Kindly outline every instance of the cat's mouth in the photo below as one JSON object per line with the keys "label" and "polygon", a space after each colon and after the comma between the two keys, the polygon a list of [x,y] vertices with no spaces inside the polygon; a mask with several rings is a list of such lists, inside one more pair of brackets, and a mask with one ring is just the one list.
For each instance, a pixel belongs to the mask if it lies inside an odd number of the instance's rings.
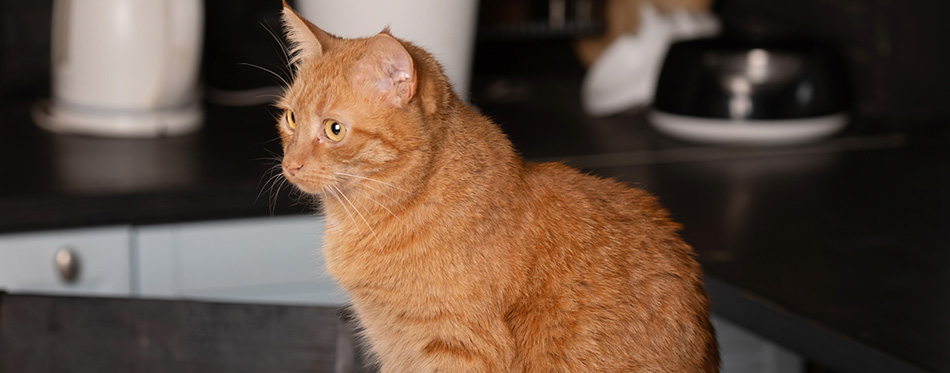
{"label": "cat's mouth", "polygon": [[283,172],[284,178],[300,191],[312,195],[320,195],[324,194],[327,187],[322,183],[312,180],[305,179],[305,176],[298,173],[290,172],[285,168]]}

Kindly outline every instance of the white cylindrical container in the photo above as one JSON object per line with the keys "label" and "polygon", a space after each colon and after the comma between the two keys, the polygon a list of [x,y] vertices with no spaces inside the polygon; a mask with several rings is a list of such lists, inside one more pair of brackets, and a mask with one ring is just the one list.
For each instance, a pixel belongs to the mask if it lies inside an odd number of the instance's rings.
{"label": "white cylindrical container", "polygon": [[198,81],[203,31],[203,1],[197,0],[54,0],[52,33],[52,105],[37,109],[37,122],[45,128],[58,132],[124,137],[146,137],[191,132],[198,128],[202,120],[198,94]]}
{"label": "white cylindrical container", "polygon": [[465,101],[468,97],[478,6],[478,0],[349,0],[345,1],[333,0],[297,0],[300,14],[322,29],[332,34],[348,38],[373,36],[389,26],[393,35],[399,38],[410,41],[426,49],[441,63],[456,92]]}

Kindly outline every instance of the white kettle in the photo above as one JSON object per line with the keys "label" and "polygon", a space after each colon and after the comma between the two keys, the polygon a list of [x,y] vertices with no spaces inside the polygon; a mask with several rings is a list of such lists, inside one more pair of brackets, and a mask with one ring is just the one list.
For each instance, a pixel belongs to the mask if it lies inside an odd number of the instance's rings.
{"label": "white kettle", "polygon": [[150,137],[188,133],[199,129],[203,119],[198,92],[198,84],[203,28],[203,0],[54,0],[52,30],[52,103],[40,104],[33,115],[40,126],[55,132],[117,137]]}

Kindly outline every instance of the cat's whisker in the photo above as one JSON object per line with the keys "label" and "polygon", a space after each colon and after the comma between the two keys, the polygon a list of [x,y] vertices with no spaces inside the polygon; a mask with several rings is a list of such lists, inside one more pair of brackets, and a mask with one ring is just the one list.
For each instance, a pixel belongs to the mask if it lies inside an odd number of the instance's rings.
{"label": "cat's whisker", "polygon": [[[264,141],[260,143],[261,145],[268,144],[279,141],[281,141],[281,138],[279,137],[274,137],[274,138]],[[269,152],[276,155],[273,151],[267,150]]]}
{"label": "cat's whisker", "polygon": [[276,178],[282,176],[282,172],[277,172],[275,175],[275,171],[280,171],[280,165],[276,164],[268,168],[262,175],[258,183],[260,189],[258,194],[255,200],[255,204],[257,202],[265,189],[271,189]]}
{"label": "cat's whisker", "polygon": [[335,174],[342,176],[352,177],[364,180],[372,181],[378,183],[391,187],[404,192],[409,192],[409,191],[394,185],[390,183],[385,182],[375,179],[367,177],[362,176],[339,172],[335,172]]}
{"label": "cat's whisker", "polygon": [[[354,189],[354,191],[358,193],[362,196],[368,199],[384,209],[391,215],[402,223],[402,219],[398,216],[382,203],[378,201],[367,193]],[[379,191],[373,188],[363,185],[361,186],[364,187],[375,190],[379,193]],[[393,197],[389,197],[387,194],[387,197],[391,198]],[[365,210],[365,206],[364,207]]]}
{"label": "cat's whisker", "polygon": [[[400,218],[390,210],[386,206],[379,202],[374,199],[366,193],[356,189],[350,191],[355,192],[362,197],[371,201],[375,203],[384,209],[388,212],[394,217],[401,222]],[[363,208],[363,210],[368,212],[371,210],[359,199],[355,199],[358,204]],[[378,224],[378,219],[377,222]]]}
{"label": "cat's whisker", "polygon": [[270,192],[269,207],[270,214],[272,217],[275,213],[277,200],[279,197],[280,190],[282,186],[286,181],[285,177],[284,179],[279,179],[275,182],[276,190],[275,192],[273,185]]}
{"label": "cat's whisker", "polygon": [[[264,189],[268,189],[271,193],[273,191],[272,189],[278,178],[282,177],[284,175],[281,173],[277,173],[277,174],[270,176],[267,180],[263,182],[263,186],[261,187],[257,196],[255,199],[255,203],[257,203],[263,193]],[[273,168],[270,169],[269,172],[273,172]]]}
{"label": "cat's whisker", "polygon": [[[279,198],[281,189],[285,186],[290,182],[285,178],[280,178],[276,185],[276,191],[272,193],[271,203],[270,204],[270,212],[272,216],[275,214],[277,202],[278,198]],[[291,194],[292,199],[294,194]],[[292,191],[295,189],[291,189]]]}
{"label": "cat's whisker", "polygon": [[333,186],[340,194],[350,205],[356,212],[364,222],[370,231],[382,251],[382,245],[378,238],[375,231],[366,219],[365,217],[346,195],[342,190],[335,186]]}
{"label": "cat's whisker", "polygon": [[[284,41],[285,39],[277,36],[277,35],[265,21],[261,24],[265,29],[277,43],[281,49],[284,62],[283,66],[288,76],[295,76],[294,52],[290,50]],[[278,101],[281,97],[279,96],[275,96]]]}
{"label": "cat's whisker", "polygon": [[[398,200],[397,198],[393,196],[378,188],[368,185],[364,183],[355,183],[360,187],[357,189],[365,188],[376,192],[383,196],[387,197],[390,201],[397,202]],[[364,192],[364,196],[369,194]]]}
{"label": "cat's whisker", "polygon": [[305,193],[299,190],[301,198],[307,199],[306,200],[308,204],[308,205],[315,208],[322,205],[319,201],[321,200],[320,199],[318,195],[316,195]]}
{"label": "cat's whisker", "polygon": [[282,161],[281,157],[259,157],[261,158],[256,158],[253,160],[261,162],[265,164],[270,163],[271,165],[271,169],[281,166],[280,162]]}
{"label": "cat's whisker", "polygon": [[337,194],[337,193],[333,191],[333,188],[324,188],[331,193],[328,194],[331,194],[338,202],[343,208],[345,212],[346,212],[350,219],[356,229],[360,229],[353,215],[346,206]]}
{"label": "cat's whisker", "polygon": [[261,22],[261,26],[268,32],[277,43],[280,47],[283,53],[283,57],[288,66],[290,61],[289,55],[290,57],[289,51],[281,38],[279,38],[276,34],[271,28],[269,24],[264,21]]}
{"label": "cat's whisker", "polygon": [[242,62],[238,65],[242,65],[256,68],[271,74],[276,77],[282,82],[284,87],[290,87],[291,84],[282,76],[271,70],[255,64],[247,63]]}
{"label": "cat's whisker", "polygon": [[270,156],[264,157],[260,157],[253,159],[257,161],[262,161],[267,163],[271,163],[271,165],[279,163],[282,159],[282,156],[273,152],[268,150],[270,154]]}
{"label": "cat's whisker", "polygon": [[[306,193],[292,185],[285,177],[281,182],[283,186],[288,186],[289,190],[288,195],[294,202],[291,206],[296,206],[304,203],[301,201],[302,197],[306,196]],[[275,200],[276,203],[276,197]]]}
{"label": "cat's whisker", "polygon": [[315,196],[308,193],[298,188],[293,188],[291,194],[293,199],[298,202],[303,201],[302,203],[306,203],[313,206]]}
{"label": "cat's whisker", "polygon": [[318,215],[326,215],[327,210],[326,203],[326,198],[325,196],[329,194],[326,187],[321,187],[321,194],[317,195],[313,195],[311,199],[312,205]]}

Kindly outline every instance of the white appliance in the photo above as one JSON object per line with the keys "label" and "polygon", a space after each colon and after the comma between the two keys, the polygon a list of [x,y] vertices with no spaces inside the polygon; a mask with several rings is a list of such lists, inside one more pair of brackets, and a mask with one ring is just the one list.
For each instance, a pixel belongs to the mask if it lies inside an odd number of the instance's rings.
{"label": "white appliance", "polygon": [[199,129],[203,119],[198,92],[198,81],[203,29],[203,0],[54,0],[52,30],[52,99],[38,104],[34,111],[34,119],[42,127],[54,132],[114,137],[151,137],[189,133]]}

